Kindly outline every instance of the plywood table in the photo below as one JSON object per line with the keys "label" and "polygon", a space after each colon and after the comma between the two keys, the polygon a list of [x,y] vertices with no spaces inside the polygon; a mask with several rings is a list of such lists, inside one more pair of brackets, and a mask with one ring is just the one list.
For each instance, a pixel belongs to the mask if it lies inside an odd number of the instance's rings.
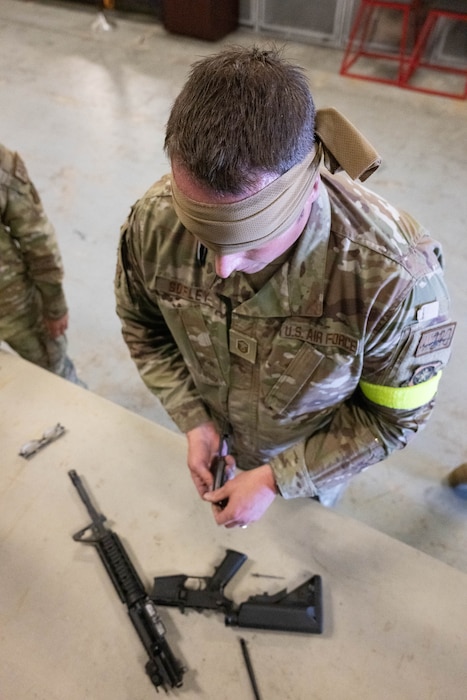
{"label": "plywood table", "polygon": [[[215,525],[208,505],[198,498],[187,472],[184,438],[19,359],[0,350],[0,696],[1,700],[147,700],[157,695],[144,671],[145,653],[94,549],[74,542],[71,535],[90,521],[67,473],[72,468],[82,476],[96,503],[124,542],[148,590],[154,576],[182,573],[208,577],[229,548],[244,552],[249,558],[225,591],[238,603],[253,594],[294,588],[313,574],[322,575],[324,598],[324,631],[319,635],[226,628],[222,614],[160,608],[170,646],[186,667],[183,687],[168,694],[181,699],[247,700],[253,697],[238,638],[246,638],[262,700],[460,700],[467,697],[467,576],[405,545],[307,499],[288,501],[277,498],[260,522],[245,529],[226,530]],[[66,434],[28,460],[18,455],[19,447],[59,421],[66,427]]]}

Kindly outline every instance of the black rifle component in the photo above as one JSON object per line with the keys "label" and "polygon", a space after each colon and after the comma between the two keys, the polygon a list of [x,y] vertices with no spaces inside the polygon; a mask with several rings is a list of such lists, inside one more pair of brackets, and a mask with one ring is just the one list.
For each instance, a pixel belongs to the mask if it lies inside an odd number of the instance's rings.
{"label": "black rifle component", "polygon": [[[155,577],[151,597],[157,604],[179,607],[183,613],[186,607],[200,610],[220,610],[224,612],[230,611],[233,603],[224,596],[224,588],[247,559],[246,555],[234,550],[228,549],[224,558],[212,577],[192,577],[182,574],[178,575]],[[191,584],[196,584],[196,588],[186,586],[187,582]]]}
{"label": "black rifle component", "polygon": [[[225,456],[228,452],[229,446],[228,434],[220,438],[220,443],[218,453],[213,459],[210,466],[210,469],[214,477],[213,486],[213,490],[216,490],[222,487],[227,481],[226,464]],[[224,509],[228,503],[227,499],[224,499],[215,504],[221,509]]]}
{"label": "black rifle component", "polygon": [[56,440],[65,433],[65,427],[59,423],[44,432],[41,438],[29,441],[20,448],[19,455],[27,459],[28,459],[34,455],[45,446]]}
{"label": "black rifle component", "polygon": [[236,609],[226,614],[225,621],[226,626],[233,626],[307,633],[322,633],[322,606],[321,577],[316,575],[288,593],[286,588],[274,595],[263,594],[250,597]]}
{"label": "black rifle component", "polygon": [[251,661],[246,641],[244,638],[240,638],[240,643],[243,656],[252,688],[255,700],[261,700],[261,699],[253,667]]}
{"label": "black rifle component", "polygon": [[227,480],[225,471],[226,463],[224,456],[219,455],[213,458],[211,465],[211,470],[214,476],[213,490],[217,490],[223,486]]}
{"label": "black rifle component", "polygon": [[[317,575],[313,576],[297,588],[289,592],[285,589],[274,595],[263,594],[250,597],[238,606],[224,595],[223,590],[225,586],[247,559],[246,555],[230,550],[226,550],[226,555],[212,577],[192,577],[185,575],[155,577],[151,597],[156,605],[177,606],[183,613],[187,607],[200,611],[207,610],[217,610],[225,614],[225,625],[250,628],[309,633],[322,633],[322,598],[321,577]],[[187,581],[199,581],[200,585],[197,590],[185,586]]]}
{"label": "black rifle component", "polygon": [[184,669],[175,657],[165,638],[166,631],[158,613],[154,602],[147,594],[141,580],[129,558],[118,535],[104,525],[106,518],[94,508],[81,480],[76,471],[72,470],[68,473],[92,519],[91,524],[74,534],[73,540],[94,546],[113,583],[122,603],[127,606],[128,614],[147,652],[149,659],[145,665],[145,669],[156,689],[161,685],[167,692],[167,687],[182,687]]}

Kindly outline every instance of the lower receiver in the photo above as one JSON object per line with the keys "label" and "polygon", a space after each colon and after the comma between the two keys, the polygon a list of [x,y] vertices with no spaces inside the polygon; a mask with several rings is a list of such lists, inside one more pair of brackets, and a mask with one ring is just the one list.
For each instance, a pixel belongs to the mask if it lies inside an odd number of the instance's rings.
{"label": "lower receiver", "polygon": [[[224,588],[243,564],[247,558],[244,554],[228,549],[224,558],[212,577],[191,577],[183,574],[170,576],[156,577],[150,596],[156,605],[177,606],[183,613],[186,608],[192,608],[199,611],[208,610],[216,610],[224,613],[226,626],[232,626],[310,633],[322,633],[322,600],[321,577],[316,574],[298,587],[290,592],[285,589],[274,595],[265,594],[252,596],[238,606],[224,595]],[[196,581],[200,582],[196,588],[192,584]]]}

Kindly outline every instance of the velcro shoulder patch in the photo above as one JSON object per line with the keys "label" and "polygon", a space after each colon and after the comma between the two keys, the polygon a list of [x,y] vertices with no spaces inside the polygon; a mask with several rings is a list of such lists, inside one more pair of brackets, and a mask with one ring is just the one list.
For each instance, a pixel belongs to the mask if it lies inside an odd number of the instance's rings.
{"label": "velcro shoulder patch", "polygon": [[416,350],[415,355],[417,357],[430,353],[449,348],[452,342],[456,326],[456,322],[452,322],[424,331],[421,335],[419,343]]}

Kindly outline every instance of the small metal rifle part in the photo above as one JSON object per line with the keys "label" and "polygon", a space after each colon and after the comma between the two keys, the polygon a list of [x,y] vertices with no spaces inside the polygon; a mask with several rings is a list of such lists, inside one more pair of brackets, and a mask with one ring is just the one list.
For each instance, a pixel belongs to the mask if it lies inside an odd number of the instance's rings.
{"label": "small metal rifle part", "polygon": [[30,441],[26,443],[20,448],[19,455],[27,459],[31,457],[44,447],[59,438],[65,431],[65,427],[59,423],[44,432],[41,438]]}
{"label": "small metal rifle part", "polygon": [[261,700],[261,699],[254,671],[248,649],[246,641],[244,638],[240,638],[240,643],[243,656],[249,677],[255,699],[256,700]]}
{"label": "small metal rifle part", "polygon": [[[212,460],[210,469],[214,477],[213,490],[216,490],[222,487],[227,481],[226,464],[225,456],[228,454],[229,446],[229,442],[228,435],[226,434],[221,436],[218,453]],[[223,510],[227,504],[227,499],[224,499],[215,504]]]}

